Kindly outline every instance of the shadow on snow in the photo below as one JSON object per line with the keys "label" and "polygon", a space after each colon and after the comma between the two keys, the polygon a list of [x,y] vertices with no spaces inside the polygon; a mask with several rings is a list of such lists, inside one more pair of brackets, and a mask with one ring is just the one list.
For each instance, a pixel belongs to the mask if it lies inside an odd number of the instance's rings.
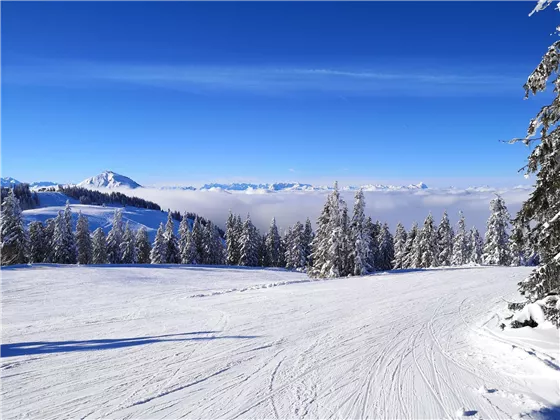
{"label": "shadow on snow", "polygon": [[81,351],[107,350],[112,349],[138,346],[142,345],[166,342],[199,341],[203,341],[223,339],[250,339],[259,337],[257,336],[194,336],[198,334],[211,334],[217,331],[202,331],[195,332],[131,338],[103,339],[75,341],[65,341],[51,342],[45,341],[4,344],[1,345],[1,358],[18,356]]}
{"label": "shadow on snow", "polygon": [[528,418],[543,420],[560,420],[560,406],[553,406],[551,407],[545,407],[538,410],[532,411],[528,413],[530,417]]}

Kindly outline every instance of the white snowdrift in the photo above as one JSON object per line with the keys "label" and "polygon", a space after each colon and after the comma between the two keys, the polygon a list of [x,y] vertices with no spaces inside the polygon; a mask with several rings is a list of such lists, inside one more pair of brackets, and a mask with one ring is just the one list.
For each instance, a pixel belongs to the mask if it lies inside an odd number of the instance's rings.
{"label": "white snowdrift", "polygon": [[551,344],[558,331],[548,329],[499,331],[497,315],[488,320],[488,310],[506,305],[499,297],[514,298],[516,283],[529,273],[527,268],[489,267],[416,271],[311,282],[303,274],[278,270],[173,266],[103,267],[35,266],[2,270],[3,343],[2,348],[2,418],[226,418],[470,418],[501,419],[524,415],[535,418],[560,400],[557,384],[558,348]]}

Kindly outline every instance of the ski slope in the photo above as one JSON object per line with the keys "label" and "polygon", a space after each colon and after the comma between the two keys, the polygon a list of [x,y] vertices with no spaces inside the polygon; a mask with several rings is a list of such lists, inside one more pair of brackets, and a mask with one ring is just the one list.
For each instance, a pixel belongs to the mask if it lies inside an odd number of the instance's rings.
{"label": "ski slope", "polygon": [[552,418],[559,413],[552,406],[560,404],[557,329],[499,331],[496,313],[505,307],[502,299],[517,300],[516,283],[530,272],[527,268],[491,267],[423,270],[312,282],[305,275],[281,270],[170,266],[90,267],[40,266],[2,269],[3,344],[2,349],[2,418],[182,418],[425,418]]}

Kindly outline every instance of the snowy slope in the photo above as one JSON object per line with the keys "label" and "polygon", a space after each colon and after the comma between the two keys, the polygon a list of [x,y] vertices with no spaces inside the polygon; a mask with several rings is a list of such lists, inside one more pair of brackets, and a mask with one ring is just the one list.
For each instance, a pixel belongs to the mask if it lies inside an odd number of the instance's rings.
{"label": "snowy slope", "polygon": [[90,188],[129,188],[134,189],[142,186],[131,179],[123,175],[118,174],[112,171],[107,170],[95,176],[88,178],[81,182],[77,184],[79,187]]}
{"label": "snowy slope", "polygon": [[[73,222],[76,223],[79,211],[88,217],[90,231],[93,231],[100,226],[107,234],[112,226],[112,221],[115,209],[118,208],[123,210],[123,223],[130,222],[131,229],[138,229],[143,226],[146,227],[150,241],[154,239],[158,227],[160,223],[166,223],[167,219],[167,213],[155,210],[132,207],[112,206],[81,205],[76,199],[70,199],[71,207],[73,214]],[[26,224],[36,221],[45,222],[47,219],[56,217],[59,211],[64,211],[66,202],[69,198],[62,193],[52,192],[39,192],[40,203],[42,207],[23,211],[24,219]],[[175,221],[175,228],[177,232],[179,222]]]}
{"label": "snowy slope", "polygon": [[530,419],[546,413],[545,405],[560,404],[558,347],[543,345],[558,340],[558,330],[525,331],[523,340],[495,327],[494,310],[505,306],[500,297],[516,299],[516,283],[529,273],[527,268],[478,268],[416,271],[334,280],[309,282],[304,275],[277,270],[169,266],[153,267],[38,267],[2,269],[3,344],[2,349],[3,417],[60,418],[318,418],[457,418],[459,413],[470,418],[503,419],[522,415]]}

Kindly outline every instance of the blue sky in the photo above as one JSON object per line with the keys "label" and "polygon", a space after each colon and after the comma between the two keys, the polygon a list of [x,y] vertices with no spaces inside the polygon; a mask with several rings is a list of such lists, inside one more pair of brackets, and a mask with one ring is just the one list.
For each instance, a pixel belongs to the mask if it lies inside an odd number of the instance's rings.
{"label": "blue sky", "polygon": [[99,2],[2,2],[2,176],[12,176],[23,181],[46,180],[74,183],[108,168],[129,176],[143,184],[162,183],[196,184],[213,181],[278,181],[367,183],[372,182],[412,183],[422,181],[438,186],[475,184],[514,185],[525,182],[518,171],[529,152],[523,145],[506,145],[497,141],[523,135],[532,116],[543,103],[543,96],[523,102],[523,82],[555,38],[556,15],[551,9],[528,18],[534,2],[357,2],[197,3]]}

